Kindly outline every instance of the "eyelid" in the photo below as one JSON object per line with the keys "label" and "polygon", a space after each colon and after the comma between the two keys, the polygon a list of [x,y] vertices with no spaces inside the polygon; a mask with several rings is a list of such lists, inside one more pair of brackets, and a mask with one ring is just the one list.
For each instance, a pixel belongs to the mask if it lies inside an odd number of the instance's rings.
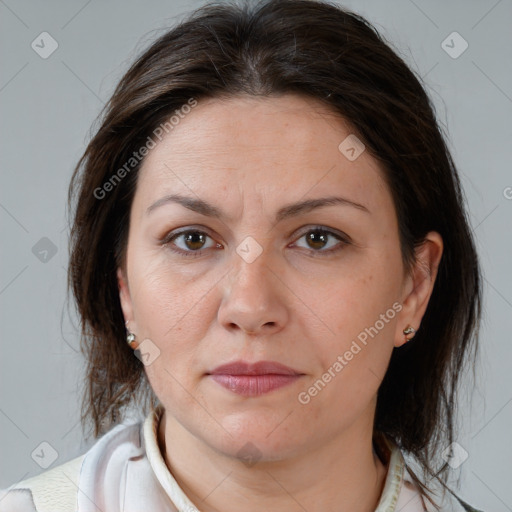
{"label": "eyelid", "polygon": [[210,232],[209,228],[199,225],[189,225],[166,232],[163,237],[160,237],[160,241],[163,243],[165,242],[169,242],[173,237],[177,237],[178,235],[190,232],[197,232],[202,233],[208,236],[213,239],[214,239]]}

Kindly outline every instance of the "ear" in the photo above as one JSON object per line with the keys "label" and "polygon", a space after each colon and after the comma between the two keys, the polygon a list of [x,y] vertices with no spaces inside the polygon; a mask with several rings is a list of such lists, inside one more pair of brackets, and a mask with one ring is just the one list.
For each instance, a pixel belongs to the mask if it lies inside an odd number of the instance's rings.
{"label": "ear", "polygon": [[120,266],[117,270],[117,278],[118,282],[119,296],[125,322],[127,322],[131,332],[135,332],[136,330],[134,323],[132,302],[127,280],[125,273]]}
{"label": "ear", "polygon": [[403,329],[410,325],[417,331],[420,327],[421,321],[426,310],[433,290],[443,250],[443,240],[439,233],[432,231],[427,234],[423,243],[416,250],[416,261],[411,271],[407,276],[404,282],[402,300],[402,309],[396,325],[395,338],[395,347],[401,347],[406,341]]}

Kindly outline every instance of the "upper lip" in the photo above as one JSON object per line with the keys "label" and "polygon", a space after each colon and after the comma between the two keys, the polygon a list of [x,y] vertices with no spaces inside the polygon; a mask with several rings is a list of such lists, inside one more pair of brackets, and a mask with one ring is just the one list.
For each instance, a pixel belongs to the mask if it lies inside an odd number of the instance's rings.
{"label": "upper lip", "polygon": [[268,374],[287,375],[301,375],[301,373],[294,369],[277,362],[271,361],[261,361],[250,363],[243,361],[235,361],[217,367],[208,374],[225,375],[264,375]]}

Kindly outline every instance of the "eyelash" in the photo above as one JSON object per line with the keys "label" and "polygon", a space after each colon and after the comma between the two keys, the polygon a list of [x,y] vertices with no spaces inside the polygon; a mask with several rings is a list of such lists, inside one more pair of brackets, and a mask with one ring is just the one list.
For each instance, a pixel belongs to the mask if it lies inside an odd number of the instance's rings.
{"label": "eyelash", "polygon": [[[308,251],[313,257],[321,257],[324,255],[330,255],[343,249],[345,245],[347,245],[351,243],[350,237],[344,234],[339,234],[321,226],[314,226],[301,234],[297,240],[299,240],[309,233],[314,232],[326,235],[330,235],[341,242],[334,247],[326,250],[314,250],[312,249]],[[211,238],[206,232],[198,229],[192,229],[188,228],[181,231],[169,233],[161,242],[162,246],[167,247],[172,251],[186,257],[192,258],[201,256],[207,249],[202,249],[195,251],[185,251],[176,247],[172,242],[182,235],[192,233],[201,234]]]}

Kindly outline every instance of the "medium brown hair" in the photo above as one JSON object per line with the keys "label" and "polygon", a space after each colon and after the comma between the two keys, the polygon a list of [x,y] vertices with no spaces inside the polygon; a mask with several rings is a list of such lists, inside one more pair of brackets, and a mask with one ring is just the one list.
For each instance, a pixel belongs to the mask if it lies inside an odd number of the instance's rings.
{"label": "medium brown hair", "polygon": [[459,371],[467,366],[474,369],[477,355],[477,335],[481,312],[481,276],[460,182],[432,103],[419,78],[367,20],[334,4],[307,0],[271,0],[253,4],[219,3],[206,5],[157,39],[126,72],[101,114],[101,123],[74,171],[69,190],[69,206],[75,213],[70,242],[69,282],[82,321],[81,346],[87,360],[87,382],[83,401],[82,422],[92,422],[97,437],[121,419],[126,406],[138,402],[143,409],[156,403],[142,365],[126,342],[126,332],[119,299],[116,269],[124,263],[131,203],[135,192],[139,162],[100,198],[94,191],[104,186],[148,139],[155,129],[190,100],[248,95],[262,97],[293,93],[316,99],[344,118],[380,165],[395,202],[404,267],[411,270],[415,251],[429,231],[438,231],[444,240],[444,250],[430,302],[414,340],[393,351],[389,367],[379,388],[374,429],[390,437],[398,446],[415,457],[427,474],[444,476],[446,464],[439,466],[441,451],[453,441]]}

